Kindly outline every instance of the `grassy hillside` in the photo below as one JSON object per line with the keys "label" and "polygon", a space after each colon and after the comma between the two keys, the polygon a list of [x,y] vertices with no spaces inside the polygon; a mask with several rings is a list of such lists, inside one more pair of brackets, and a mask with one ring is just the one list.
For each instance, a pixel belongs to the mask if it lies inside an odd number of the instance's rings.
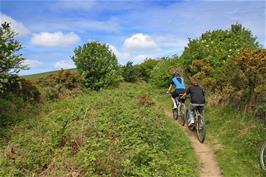
{"label": "grassy hillside", "polygon": [[[207,140],[215,151],[217,160],[222,171],[225,177],[258,177],[263,176],[262,172],[259,166],[259,160],[258,156],[261,146],[266,139],[265,137],[266,129],[265,125],[259,123],[259,122],[247,115],[227,106],[208,107],[208,105],[205,110],[205,115],[207,123]],[[158,91],[153,92],[154,97],[165,108],[170,109],[170,99],[163,94],[161,94],[165,91]]]}
{"label": "grassy hillside", "polygon": [[[58,71],[53,71],[41,73],[36,74],[26,75],[21,76],[21,77],[29,80],[33,80],[48,76],[48,75],[53,74],[55,74],[59,72],[61,70],[56,70]],[[71,71],[76,72],[76,69],[65,69],[65,71]]]}
{"label": "grassy hillside", "polygon": [[68,98],[52,103],[48,103],[44,105],[39,113],[29,114],[15,124],[9,126],[1,129],[2,135],[0,139],[0,153],[5,155],[0,157],[0,176],[64,176],[62,175],[100,176],[197,176],[197,162],[189,141],[183,133],[165,116],[163,111],[150,97],[143,95],[147,90],[147,85],[126,84],[122,84],[119,88],[107,90],[100,92],[81,95],[75,98]]}

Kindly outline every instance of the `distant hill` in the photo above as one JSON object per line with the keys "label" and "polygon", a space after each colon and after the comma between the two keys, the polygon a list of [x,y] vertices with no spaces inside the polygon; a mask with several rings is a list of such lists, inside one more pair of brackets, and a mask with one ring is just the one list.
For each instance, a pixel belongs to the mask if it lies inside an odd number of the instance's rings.
{"label": "distant hill", "polygon": [[[62,70],[55,70],[57,71],[52,71],[48,72],[40,73],[28,75],[24,75],[20,77],[27,79],[32,80],[33,80],[43,77],[45,77],[51,74],[54,74]],[[76,72],[78,71],[74,68],[70,69],[65,69],[65,71],[71,71]]]}

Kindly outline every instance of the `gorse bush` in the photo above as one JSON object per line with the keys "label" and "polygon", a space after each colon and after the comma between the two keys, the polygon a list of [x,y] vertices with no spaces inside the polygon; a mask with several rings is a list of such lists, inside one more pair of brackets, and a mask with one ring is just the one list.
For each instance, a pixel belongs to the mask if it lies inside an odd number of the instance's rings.
{"label": "gorse bush", "polygon": [[22,78],[19,78],[15,81],[17,82],[12,82],[9,84],[7,86],[8,93],[15,95],[21,98],[25,101],[34,102],[39,102],[41,98],[41,94],[37,87],[30,81]]}
{"label": "gorse bush", "polygon": [[83,45],[78,47],[74,51],[74,55],[72,58],[76,65],[79,72],[81,76],[81,83],[87,88],[94,90],[98,90],[102,88],[105,88],[109,86],[113,86],[117,84],[122,78],[118,66],[117,59],[115,55],[108,46],[109,45],[99,43],[94,41]]}
{"label": "gorse bush", "polygon": [[79,74],[75,71],[63,70],[61,70],[55,73],[47,75],[49,76],[43,77],[42,77],[36,80],[37,81],[35,82],[43,87],[53,87],[57,85],[61,85],[63,87],[67,89],[71,89],[75,88],[80,87],[80,78]]}
{"label": "gorse bush", "polygon": [[60,70],[60,71],[47,75],[49,76],[39,78],[35,81],[37,85],[40,85],[43,92],[44,97],[48,99],[49,100],[53,100],[67,96],[76,95],[76,94],[81,92],[80,85],[80,76],[76,71],[70,70]]}
{"label": "gorse bush", "polygon": [[227,94],[229,96],[232,98],[236,93],[240,93],[237,95],[242,99],[236,99],[231,101],[238,101],[235,105],[239,105],[241,103],[254,109],[260,108],[261,117],[265,117],[266,112],[263,108],[266,103],[265,94],[266,96],[266,49],[242,49],[239,54],[232,58],[227,61],[224,66],[219,69],[216,74],[217,86],[219,86],[220,90],[224,90],[224,88],[232,87]]}

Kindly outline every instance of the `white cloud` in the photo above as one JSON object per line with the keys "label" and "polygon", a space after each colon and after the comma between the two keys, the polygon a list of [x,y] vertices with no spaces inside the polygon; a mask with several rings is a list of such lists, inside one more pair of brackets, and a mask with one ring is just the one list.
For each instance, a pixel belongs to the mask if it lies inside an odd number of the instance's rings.
{"label": "white cloud", "polygon": [[126,50],[131,51],[145,50],[158,49],[158,47],[156,43],[149,35],[145,35],[141,33],[138,33],[128,38],[124,41],[124,45],[123,45]]}
{"label": "white cloud", "polygon": [[40,68],[44,66],[44,64],[38,60],[30,60],[26,59],[28,60],[24,60],[23,64],[31,68]]}
{"label": "white cloud", "polygon": [[75,68],[76,67],[73,61],[71,60],[59,60],[61,61],[57,61],[55,65],[55,68],[58,69],[68,69]]}
{"label": "white cloud", "polygon": [[135,63],[133,64],[142,63],[145,59],[150,58],[155,58],[149,55],[140,54],[142,55],[138,55],[132,58],[134,59],[132,61]]}
{"label": "white cloud", "polygon": [[80,40],[79,36],[76,34],[72,32],[67,34],[63,34],[62,32],[48,33],[50,32],[42,32],[38,34],[33,34],[33,35],[30,42],[35,45],[47,47],[63,47],[78,43]]}
{"label": "white cloud", "polygon": [[120,51],[119,53],[115,46],[111,45],[108,45],[109,49],[117,56],[120,55]]}
{"label": "white cloud", "polygon": [[25,36],[29,34],[30,34],[30,30],[26,27],[24,25],[22,22],[19,22],[15,20],[9,16],[6,15],[2,13],[0,13],[0,18],[1,24],[4,22],[9,22],[11,25],[11,29],[16,32],[17,32],[19,36]]}
{"label": "white cloud", "polygon": [[127,60],[129,57],[130,56],[128,52],[122,52],[122,53],[118,51],[116,47],[112,45],[108,45],[111,51],[115,54],[118,59],[118,60],[123,61]]}

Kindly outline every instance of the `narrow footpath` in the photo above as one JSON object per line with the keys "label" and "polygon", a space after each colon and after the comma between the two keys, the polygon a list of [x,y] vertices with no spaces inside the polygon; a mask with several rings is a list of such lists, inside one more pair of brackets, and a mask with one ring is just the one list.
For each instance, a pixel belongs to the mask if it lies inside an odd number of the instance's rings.
{"label": "narrow footpath", "polygon": [[217,161],[215,160],[215,156],[213,151],[209,145],[204,142],[203,144],[199,142],[197,138],[194,133],[195,132],[190,131],[186,126],[181,126],[178,122],[178,121],[173,120],[172,115],[172,113],[168,111],[165,111],[165,113],[168,117],[172,119],[174,123],[178,124],[179,127],[185,132],[187,136],[190,140],[195,153],[198,159],[199,165],[199,176],[202,177],[223,177],[219,168]]}

